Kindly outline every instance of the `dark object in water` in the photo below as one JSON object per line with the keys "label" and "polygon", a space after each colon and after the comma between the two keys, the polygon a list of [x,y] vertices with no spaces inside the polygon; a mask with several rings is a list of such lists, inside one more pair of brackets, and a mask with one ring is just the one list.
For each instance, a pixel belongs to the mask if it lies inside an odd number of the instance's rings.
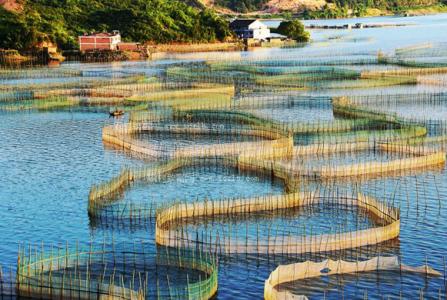
{"label": "dark object in water", "polygon": [[109,112],[110,116],[113,117],[124,115],[124,111],[122,110],[117,110]]}

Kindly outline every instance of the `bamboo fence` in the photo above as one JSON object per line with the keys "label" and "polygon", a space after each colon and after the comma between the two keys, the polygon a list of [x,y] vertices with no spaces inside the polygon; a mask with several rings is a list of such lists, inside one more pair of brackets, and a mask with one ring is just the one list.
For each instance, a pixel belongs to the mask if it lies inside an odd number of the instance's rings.
{"label": "bamboo fence", "polygon": [[312,278],[316,278],[322,276],[329,276],[337,274],[344,274],[366,272],[372,272],[397,271],[396,276],[400,276],[399,273],[406,272],[420,274],[427,276],[441,276],[442,274],[427,265],[416,267],[406,265],[400,262],[397,256],[385,257],[387,256],[379,256],[363,261],[348,261],[327,259],[320,262],[309,261],[287,265],[280,265],[273,271],[265,282],[264,289],[264,299],[268,300],[293,299],[308,299],[304,296],[295,295],[287,291],[278,290],[278,286],[284,283]]}
{"label": "bamboo fence", "polygon": [[184,230],[182,226],[187,219],[204,217],[213,218],[220,214],[225,216],[251,214],[262,211],[275,211],[316,204],[329,200],[314,192],[308,193],[297,193],[275,196],[257,197],[249,199],[225,199],[221,201],[207,201],[195,203],[182,203],[160,209],[157,213],[156,224],[156,242],[161,245],[184,248],[193,249],[199,245],[219,254],[246,253],[257,253],[270,254],[275,253],[290,254],[326,252],[377,244],[395,238],[399,235],[400,227],[399,210],[389,206],[370,197],[358,194],[356,198],[334,197],[330,199],[331,203],[335,203],[362,208],[382,222],[382,226],[365,229],[334,234],[328,234],[304,236],[297,236],[291,232],[280,237],[266,238],[260,238],[258,233],[255,241],[249,241],[247,237],[235,237],[222,235],[212,236],[206,232],[198,234]]}
{"label": "bamboo fence", "polygon": [[[122,246],[104,244],[100,246],[92,244],[83,251],[77,244],[75,248],[63,247],[23,247],[19,251],[16,279],[16,293],[18,297],[24,297],[34,299],[146,299],[150,298],[189,299],[209,299],[217,293],[217,262],[215,257],[201,250],[187,251],[167,249],[161,249],[156,253],[150,252],[147,245],[139,245],[132,250]],[[204,276],[190,281],[185,269],[198,271]],[[182,282],[170,282],[169,276],[176,278],[176,272],[182,278]],[[165,275],[159,270],[163,268],[167,270]]]}

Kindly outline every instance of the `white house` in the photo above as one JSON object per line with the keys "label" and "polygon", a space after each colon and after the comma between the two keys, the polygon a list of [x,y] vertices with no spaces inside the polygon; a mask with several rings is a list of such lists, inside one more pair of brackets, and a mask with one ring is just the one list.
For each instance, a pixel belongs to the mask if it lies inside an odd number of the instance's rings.
{"label": "white house", "polygon": [[254,19],[236,19],[230,23],[230,29],[234,31],[239,38],[246,39],[253,39],[260,40],[264,41],[270,38],[270,29],[265,24],[258,20]]}

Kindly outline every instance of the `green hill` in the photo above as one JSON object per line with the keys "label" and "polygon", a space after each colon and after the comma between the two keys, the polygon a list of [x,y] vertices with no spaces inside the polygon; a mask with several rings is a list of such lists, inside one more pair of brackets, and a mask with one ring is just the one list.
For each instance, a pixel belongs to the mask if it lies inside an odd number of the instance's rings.
{"label": "green hill", "polygon": [[368,15],[369,8],[373,8],[380,12],[392,13],[409,11],[414,8],[436,11],[446,10],[446,0],[0,0],[0,49],[29,49],[43,41],[55,42],[62,49],[77,49],[77,36],[87,32],[120,30],[124,40],[144,43],[149,42],[161,43],[180,42],[205,42],[222,41],[231,35],[228,25],[228,21],[217,15],[214,10],[243,12],[258,11],[262,14],[266,12],[282,12],[286,11],[301,12],[303,18],[331,18]]}
{"label": "green hill", "polygon": [[77,36],[85,32],[120,30],[124,39],[139,42],[146,42],[150,41],[159,43],[180,42],[208,42],[220,40],[224,40],[230,33],[227,22],[215,14],[212,10],[204,8],[200,2],[195,0],[189,0],[184,2],[173,0],[26,0],[21,2],[22,6],[21,10],[10,10],[0,7],[0,48],[28,49],[42,41],[53,41],[62,49],[77,48]]}

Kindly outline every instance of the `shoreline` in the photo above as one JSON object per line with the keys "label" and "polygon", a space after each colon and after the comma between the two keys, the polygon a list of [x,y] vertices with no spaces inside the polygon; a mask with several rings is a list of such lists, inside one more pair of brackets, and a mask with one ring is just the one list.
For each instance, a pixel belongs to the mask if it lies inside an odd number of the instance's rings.
{"label": "shoreline", "polygon": [[[92,63],[99,62],[130,61],[153,60],[168,58],[173,55],[203,52],[222,52],[247,51],[271,47],[278,47],[289,46],[295,43],[289,40],[278,42],[279,41],[269,42],[250,42],[245,45],[243,41],[237,40],[235,41],[227,42],[179,44],[168,44],[148,45],[145,50],[135,51],[102,51],[82,52],[78,50],[65,50],[61,52],[64,58],[60,62],[64,61]],[[34,54],[28,53],[19,60],[5,59],[0,59],[0,63],[4,65],[19,65],[23,63],[33,63],[43,65],[50,64],[47,58],[43,59],[39,51]],[[16,50],[5,50],[9,52],[20,53]],[[54,66],[55,61],[52,61]]]}
{"label": "shoreline", "polygon": [[148,59],[153,60],[161,59],[169,57],[170,55],[190,53],[199,52],[224,52],[239,51],[244,50],[244,44],[240,41],[234,41],[232,42],[203,43],[187,44],[168,44],[148,45],[148,52],[149,54]]}
{"label": "shoreline", "polygon": [[229,51],[240,50],[244,48],[243,42],[239,41],[233,41],[229,42],[225,42],[203,43],[179,43],[147,45],[148,50],[151,54],[156,53],[162,53],[166,52],[171,53],[185,53],[197,51],[203,52],[222,51]]}
{"label": "shoreline", "polygon": [[[134,51],[102,51],[87,53],[76,50],[62,50],[63,57],[42,56],[43,49],[32,54],[28,51],[20,51],[13,49],[0,49],[0,64],[13,66],[30,64],[43,65],[51,64],[56,65],[61,62],[66,58],[66,61],[95,62],[131,61],[160,59],[167,58],[171,55],[200,52],[216,52],[247,51],[270,47],[281,47],[291,45],[290,41],[274,42],[250,42],[246,44],[241,40],[233,40],[224,42],[196,43],[180,43],[158,44],[150,44],[146,45],[144,50]],[[349,23],[349,19],[360,19],[365,18],[402,16],[402,14],[392,14],[384,15],[377,15],[357,17],[353,16],[349,17],[326,19],[311,19],[314,20],[337,20],[346,19],[347,24],[339,25],[331,25],[317,24],[305,25],[306,29],[355,29],[385,27],[396,27],[414,25],[409,23],[395,24],[386,24],[382,22],[367,24],[358,23],[354,24]],[[447,13],[447,5],[438,6],[421,8],[407,10],[406,16],[426,16]],[[283,19],[275,18],[268,18],[263,20],[280,21]]]}

